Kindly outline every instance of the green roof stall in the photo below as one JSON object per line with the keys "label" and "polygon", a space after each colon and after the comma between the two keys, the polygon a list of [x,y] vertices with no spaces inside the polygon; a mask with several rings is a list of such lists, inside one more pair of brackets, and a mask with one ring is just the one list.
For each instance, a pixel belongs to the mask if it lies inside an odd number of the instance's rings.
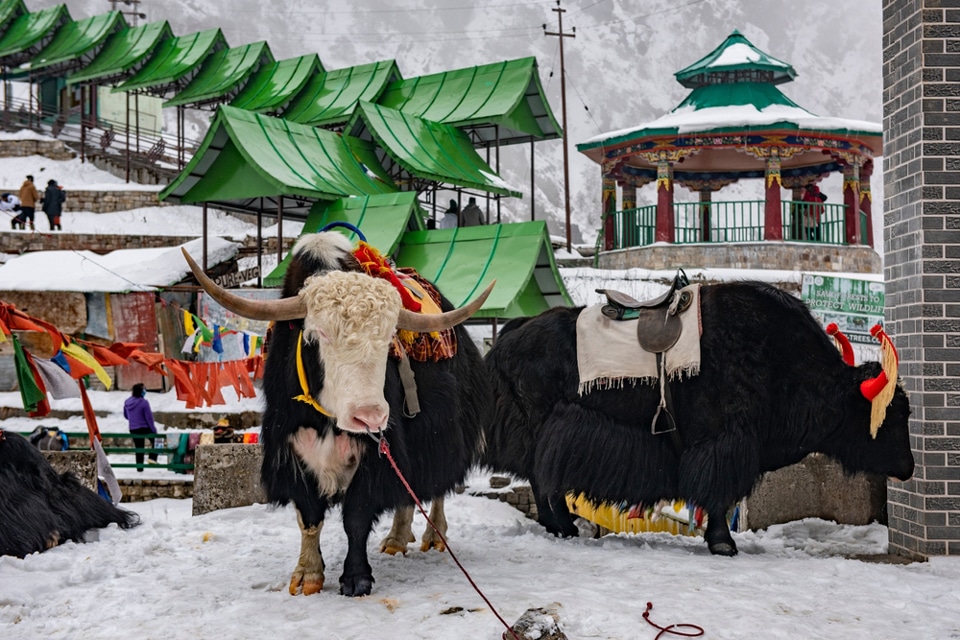
{"label": "green roof stall", "polygon": [[173,33],[168,23],[164,21],[150,23],[129,28],[107,40],[103,47],[88,65],[68,76],[67,83],[72,84],[95,82],[103,84],[110,83],[123,79],[135,73],[149,61],[154,51],[162,41],[172,39]]}
{"label": "green roof stall", "polygon": [[349,121],[360,101],[376,102],[388,84],[402,77],[394,59],[323,72],[312,77],[281,113],[281,117],[294,122],[315,126],[343,125]]}
{"label": "green roof stall", "polygon": [[23,0],[0,0],[0,36],[6,33],[7,29],[11,26],[16,19],[28,13]]}
{"label": "green roof stall", "polygon": [[245,45],[217,51],[204,60],[199,71],[187,85],[172,98],[164,103],[163,107],[184,106],[199,107],[211,104],[215,105],[228,100],[239,92],[255,72],[263,66],[274,62],[274,58],[266,42],[261,41]]}
{"label": "green roof stall", "polygon": [[[345,222],[353,225],[359,229],[368,243],[387,256],[393,255],[399,247],[401,237],[407,230],[423,230],[423,213],[418,204],[415,191],[369,196],[343,198],[330,202],[320,201],[314,204],[301,231],[301,236],[317,232],[331,222]],[[265,287],[281,286],[291,258],[289,252],[276,268],[262,280]],[[351,240],[355,242],[360,239],[355,232],[345,228],[337,228]]]}
{"label": "green roof stall", "polygon": [[161,96],[171,91],[175,92],[185,87],[198,72],[204,59],[220,50],[228,47],[222,31],[218,28],[172,38],[160,42],[150,60],[131,77],[116,87],[113,91],[141,91]]}
{"label": "green roof stall", "polygon": [[260,67],[254,75],[231,101],[230,106],[266,114],[274,115],[292,100],[313,76],[325,72],[316,53],[266,64]]}
{"label": "green roof stall", "polygon": [[41,69],[46,73],[62,73],[71,68],[78,68],[92,61],[101,50],[109,38],[129,29],[120,11],[111,12],[82,20],[70,22],[59,29],[49,43],[32,59],[21,67],[31,72]]}
{"label": "green roof stall", "polygon": [[358,139],[227,106],[222,106],[197,152],[176,179],[161,192],[160,199],[180,203],[210,203],[229,210],[256,212],[266,211],[265,204],[281,205],[285,217],[304,220],[316,200],[332,200],[351,195],[361,196],[395,192],[397,188],[384,173],[377,173],[379,165],[373,145]]}
{"label": "green roof stall", "polygon": [[452,126],[430,121],[392,109],[362,101],[345,131],[351,136],[375,141],[395,163],[412,176],[502,195],[521,196],[520,192],[510,189],[479,155],[465,133]]}
{"label": "green roof stall", "polygon": [[402,237],[395,263],[401,267],[411,267],[434,284],[455,306],[461,306],[474,298],[496,279],[496,286],[474,318],[507,318],[531,316],[556,306],[574,306],[557,269],[545,222],[533,221],[524,223],[496,224],[448,229],[408,232]]}
{"label": "green roof stall", "polygon": [[14,67],[28,61],[34,57],[52,40],[58,30],[72,21],[68,11],[65,5],[59,5],[36,12],[22,14],[13,20],[0,39],[0,65],[7,67]]}
{"label": "green roof stall", "polygon": [[535,57],[518,59],[400,80],[389,84],[377,103],[428,120],[455,126],[470,133],[475,140],[491,143],[499,139],[501,144],[526,142],[532,139],[547,140],[562,137],[562,132],[545,98]]}

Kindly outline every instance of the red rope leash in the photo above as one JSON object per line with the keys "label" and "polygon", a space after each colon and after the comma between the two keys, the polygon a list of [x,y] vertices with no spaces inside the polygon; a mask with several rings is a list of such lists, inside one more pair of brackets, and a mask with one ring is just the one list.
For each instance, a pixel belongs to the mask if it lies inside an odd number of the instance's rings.
{"label": "red rope leash", "polygon": [[[493,605],[480,589],[460,562],[444,536],[430,519],[421,502],[412,489],[397,465],[390,452],[389,445],[385,437],[381,436],[379,440],[379,452],[385,455],[394,470],[428,523],[441,539],[451,557],[463,573],[468,581],[494,614],[515,640],[520,640],[519,636],[501,616]],[[506,638],[506,631],[503,636]]]}
{"label": "red rope leash", "polygon": [[[668,634],[685,637],[698,637],[704,635],[705,632],[703,628],[697,625],[681,623],[682,624],[671,624],[666,627],[662,627],[649,619],[649,614],[653,607],[652,603],[647,602],[645,611],[642,616],[648,624],[660,630],[654,640],[658,640],[666,634]],[[679,631],[680,628],[686,628],[694,630],[690,632]]]}

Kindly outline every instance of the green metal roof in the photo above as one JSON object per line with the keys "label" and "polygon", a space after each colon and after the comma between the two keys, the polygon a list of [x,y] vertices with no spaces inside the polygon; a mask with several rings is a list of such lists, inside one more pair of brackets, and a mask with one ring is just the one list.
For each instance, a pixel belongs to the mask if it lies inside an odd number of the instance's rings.
{"label": "green metal roof", "polygon": [[47,43],[51,41],[58,29],[71,21],[66,5],[58,5],[36,12],[23,14],[13,20],[0,39],[0,64],[10,67],[22,64],[36,55]]}
{"label": "green metal roof", "polygon": [[557,269],[545,222],[535,221],[521,223],[497,224],[448,229],[408,232],[403,235],[395,263],[401,267],[411,267],[428,279],[457,307],[471,301],[495,279],[497,285],[474,318],[505,318],[533,316],[555,306],[574,306]]}
{"label": "green metal roof", "polygon": [[199,71],[200,63],[210,55],[228,46],[221,30],[217,28],[164,40],[157,47],[153,56],[137,73],[114,89],[116,91],[148,90],[159,95],[186,85]]}
{"label": "green metal roof", "polygon": [[467,135],[455,127],[422,119],[396,110],[363,101],[345,131],[352,136],[363,139],[372,139],[400,166],[414,176],[450,184],[506,195],[521,197],[521,193],[510,189],[479,155]]}
{"label": "green metal roof", "polygon": [[271,114],[283,108],[304,86],[316,74],[324,72],[317,54],[311,54],[263,65],[229,104],[235,107],[257,112]]}
{"label": "green metal roof", "polygon": [[796,77],[796,73],[791,65],[775,58],[758,49],[746,38],[735,30],[723,43],[702,59],[674,74],[677,80],[685,87],[695,88],[711,82],[709,75],[740,71],[763,71],[772,73],[772,84],[779,84],[791,81]]}
{"label": "green metal roof", "polygon": [[111,12],[66,24],[62,29],[58,30],[52,40],[30,61],[26,65],[32,71],[65,62],[73,62],[76,67],[92,60],[101,49],[104,43],[110,36],[125,31],[128,27],[120,11]]}
{"label": "green metal roof", "polygon": [[402,79],[394,59],[330,71],[315,75],[294,98],[281,114],[283,118],[294,122],[316,126],[323,126],[346,123],[353,114],[359,101],[377,102],[386,86],[391,82]]}
{"label": "green metal roof", "polygon": [[539,139],[553,139],[561,137],[561,131],[544,96],[535,57],[519,59],[411,78],[390,83],[377,103],[426,119],[468,129],[479,139],[492,142],[497,139],[498,133],[492,125],[499,127],[499,141],[504,144],[529,141],[531,137]]}
{"label": "green metal roof", "polygon": [[250,44],[221,50],[211,55],[204,60],[201,68],[186,87],[169,100],[164,103],[163,107],[186,105],[196,106],[213,101],[223,102],[227,100],[240,91],[246,81],[261,67],[274,61],[273,56],[265,40]]}
{"label": "green metal roof", "polygon": [[[300,236],[315,233],[331,222],[347,222],[359,228],[367,242],[388,256],[392,256],[398,248],[402,234],[409,230],[423,230],[423,223],[415,191],[371,196],[343,198],[330,202],[319,201],[312,206]],[[289,252],[281,262],[263,281],[264,286],[280,287],[293,254]],[[359,239],[356,233],[344,228],[333,229],[343,233],[353,242]]]}
{"label": "green metal roof", "polygon": [[284,215],[303,220],[315,200],[332,200],[351,195],[373,195],[397,191],[394,185],[368,169],[378,163],[372,144],[327,131],[222,105],[198,151],[176,179],[161,192],[159,199],[185,203],[215,202],[231,209],[261,211],[256,199],[283,197]]}
{"label": "green metal roof", "polygon": [[150,23],[130,28],[109,38],[97,55],[87,66],[68,76],[67,83],[71,84],[88,82],[95,80],[102,82],[109,82],[136,71],[146,63],[160,42],[175,37],[167,21]]}
{"label": "green metal roof", "polygon": [[2,0],[0,3],[0,35],[2,35],[15,20],[21,16],[26,15],[28,12],[24,4],[23,0]]}

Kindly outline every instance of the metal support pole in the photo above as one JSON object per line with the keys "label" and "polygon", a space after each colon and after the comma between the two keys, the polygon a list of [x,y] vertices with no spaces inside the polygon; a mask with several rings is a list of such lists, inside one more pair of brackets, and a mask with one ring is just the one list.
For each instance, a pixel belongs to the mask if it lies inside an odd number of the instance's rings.
{"label": "metal support pole", "polygon": [[125,92],[126,100],[125,131],[125,179],[126,183],[130,182],[131,167],[130,164],[130,104],[130,96],[129,92]]}
{"label": "metal support pole", "polygon": [[80,106],[80,124],[81,128],[80,135],[81,159],[81,164],[85,163],[86,131],[86,122],[85,115],[87,87],[86,85],[81,85]]}
{"label": "metal support pole", "polygon": [[545,31],[545,35],[560,37],[559,43],[561,86],[562,122],[563,134],[562,138],[563,144],[564,178],[565,216],[566,234],[566,249],[571,252],[571,219],[568,148],[567,138],[568,134],[565,84],[564,38],[575,38],[575,26],[572,33],[563,33],[562,16],[566,10],[560,7],[560,0],[557,0],[557,7],[551,10],[558,14],[558,32],[549,32]]}
{"label": "metal support pole", "polygon": [[208,207],[205,201],[202,208],[203,217],[202,218],[202,250],[203,268],[205,272],[208,267]]}
{"label": "metal support pole", "polygon": [[277,249],[277,254],[278,266],[283,258],[283,196],[281,195],[278,199],[277,209],[278,213],[278,226]]}
{"label": "metal support pole", "polygon": [[530,193],[531,221],[535,221],[535,168],[534,170],[535,162],[535,151],[534,138],[531,136],[531,189]]}
{"label": "metal support pole", "polygon": [[262,196],[259,200],[260,204],[257,211],[257,261],[258,271],[257,284],[258,288],[262,288],[262,273],[263,269],[262,264],[262,238],[262,223],[263,201]]}
{"label": "metal support pole", "polygon": [[140,125],[139,98],[139,91],[134,94],[134,99],[135,103],[134,107],[135,115],[135,135],[136,153],[139,154],[140,150]]}

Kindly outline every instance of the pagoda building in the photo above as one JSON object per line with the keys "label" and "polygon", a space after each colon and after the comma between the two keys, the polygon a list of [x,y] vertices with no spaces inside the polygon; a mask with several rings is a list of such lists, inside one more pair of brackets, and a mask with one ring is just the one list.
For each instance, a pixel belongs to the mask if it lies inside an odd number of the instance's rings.
{"label": "pagoda building", "polygon": [[[795,103],[777,88],[797,77],[792,66],[760,50],[736,30],[723,43],[705,57],[674,74],[677,80],[692,91],[674,110],[652,122],[600,135],[578,144],[578,150],[602,166],[602,231],[600,264],[609,267],[642,266],[656,268],[687,262],[663,246],[697,246],[700,265],[742,267],[879,272],[879,257],[874,250],[870,187],[874,156],[882,155],[882,124],[813,114]],[[743,179],[763,180],[764,200],[725,202],[715,196],[724,188]],[[815,185],[834,172],[843,174],[842,196],[819,200],[807,196],[820,190]],[[637,207],[637,188],[656,182],[656,204]],[[731,260],[730,244],[748,244],[747,258]],[[686,202],[677,196],[677,184],[698,195]],[[621,203],[617,202],[617,186],[621,189]]]}

